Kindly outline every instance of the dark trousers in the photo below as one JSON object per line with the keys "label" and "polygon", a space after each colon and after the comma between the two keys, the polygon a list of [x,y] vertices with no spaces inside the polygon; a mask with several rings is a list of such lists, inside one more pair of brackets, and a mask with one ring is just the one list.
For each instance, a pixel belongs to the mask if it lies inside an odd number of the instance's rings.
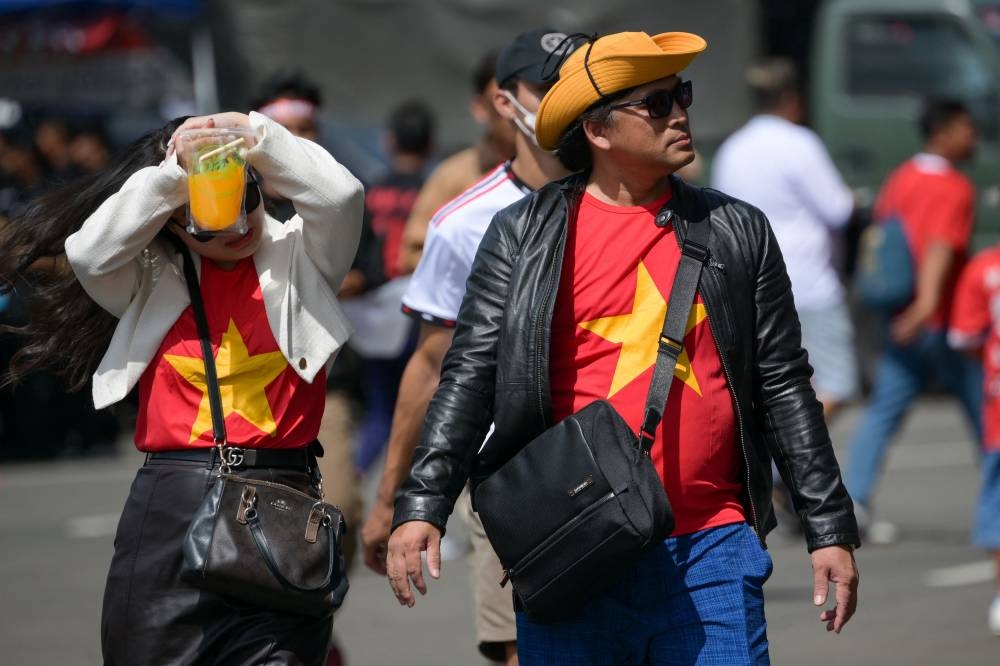
{"label": "dark trousers", "polygon": [[[205,465],[193,462],[152,460],[140,468],[133,483],[115,536],[115,550],[107,581],[102,616],[102,647],[105,664],[117,666],[192,664],[324,665],[332,630],[332,618],[316,618],[256,608],[194,587],[181,578],[182,554],[181,545],[192,516],[211,485],[214,475]],[[307,487],[310,479],[305,470],[243,469],[240,475],[277,481],[299,488]]]}
{"label": "dark trousers", "polygon": [[361,388],[364,405],[364,414],[359,427],[355,456],[355,467],[360,474],[367,474],[373,464],[386,446],[388,440],[402,376],[417,344],[419,330],[415,326],[411,331],[403,351],[396,358],[364,358],[361,370]]}

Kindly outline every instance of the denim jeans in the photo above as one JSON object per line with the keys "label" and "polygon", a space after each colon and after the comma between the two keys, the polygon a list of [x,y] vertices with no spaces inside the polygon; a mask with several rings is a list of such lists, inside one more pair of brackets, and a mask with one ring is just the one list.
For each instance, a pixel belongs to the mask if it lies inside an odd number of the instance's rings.
{"label": "denim jeans", "polygon": [[555,623],[535,623],[522,612],[517,613],[518,654],[521,666],[736,666],[769,664],[764,608],[763,585],[772,572],[772,560],[751,528],[743,522],[670,538],[643,553],[639,560],[607,590],[589,602],[575,618]]}
{"label": "denim jeans", "polygon": [[401,379],[410,358],[416,346],[418,328],[414,327],[402,352],[396,358],[367,358],[362,361],[361,390],[364,403],[364,413],[358,429],[355,445],[355,468],[361,474],[366,474],[382,452],[386,445],[391,431],[391,425]]}
{"label": "denim jeans", "polygon": [[959,399],[974,435],[977,446],[981,439],[982,371],[979,363],[950,348],[944,331],[927,331],[914,343],[904,347],[887,341],[879,358],[873,390],[864,413],[849,446],[849,457],[845,470],[845,484],[854,501],[866,507],[870,505],[890,442],[912,402],[920,393],[929,377],[936,378],[951,394]]}

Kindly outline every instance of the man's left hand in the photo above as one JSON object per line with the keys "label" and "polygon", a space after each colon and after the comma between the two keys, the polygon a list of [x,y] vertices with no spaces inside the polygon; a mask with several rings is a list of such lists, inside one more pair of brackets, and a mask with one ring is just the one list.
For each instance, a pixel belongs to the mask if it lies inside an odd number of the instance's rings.
{"label": "man's left hand", "polygon": [[906,309],[890,322],[889,334],[892,341],[901,346],[906,346],[916,341],[926,324],[927,315],[921,310],[915,306]]}
{"label": "man's left hand", "polygon": [[820,620],[827,623],[827,631],[833,631],[839,634],[844,626],[854,614],[857,608],[858,598],[859,572],[850,547],[837,545],[815,550],[811,555],[811,559],[814,576],[814,605],[823,606],[827,600],[829,582],[835,583],[835,595],[836,605],[835,609],[822,611]]}

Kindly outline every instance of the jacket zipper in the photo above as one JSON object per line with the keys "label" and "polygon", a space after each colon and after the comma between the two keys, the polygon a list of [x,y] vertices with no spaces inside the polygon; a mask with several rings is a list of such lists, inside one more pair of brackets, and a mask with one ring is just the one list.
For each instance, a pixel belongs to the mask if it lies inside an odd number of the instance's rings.
{"label": "jacket zipper", "polygon": [[[535,376],[540,380],[536,382],[539,413],[542,427],[546,429],[549,425],[545,410],[545,398],[541,378],[548,375],[548,368],[541,368],[541,350],[549,348],[550,340],[545,340],[545,331],[551,332],[551,317],[548,310],[548,305],[556,279],[561,276],[565,242],[571,217],[575,214],[574,206],[563,195],[567,206],[567,223],[564,227],[555,247],[554,265],[557,266],[557,270],[551,271],[547,281],[540,309],[543,315],[548,318],[549,326],[545,327],[536,325],[535,345]],[[551,387],[545,387],[550,391]]]}
{"label": "jacket zipper", "polygon": [[558,528],[554,533],[544,540],[512,567],[504,570],[504,574],[500,582],[500,586],[504,587],[516,570],[519,570],[529,565],[549,548],[557,542],[580,522],[616,496],[615,491],[611,491],[596,501],[575,517]]}
{"label": "jacket zipper", "polygon": [[[535,376],[540,379],[543,375],[542,374],[541,362],[544,339],[544,327],[537,325],[536,330],[535,363]],[[543,428],[548,427],[544,406],[544,392],[541,381],[536,382],[537,390],[538,405],[541,422]],[[555,271],[553,271],[546,285],[542,303],[542,313],[548,312],[548,302],[551,296],[554,279]],[[556,250],[558,255],[560,247],[557,246]]]}
{"label": "jacket zipper", "polygon": [[[709,321],[709,328],[712,339],[720,359],[727,382],[727,387],[730,393],[736,413],[741,452],[743,457],[746,474],[746,490],[751,513],[751,521],[760,541],[764,544],[763,536],[760,527],[756,507],[754,502],[751,481],[749,458],[746,447],[742,414],[739,400],[736,393],[726,357],[724,352],[718,343],[705,294],[701,294],[706,306],[706,315]],[[708,268],[724,271],[724,265],[719,263],[709,256],[707,260]],[[675,237],[679,246],[683,252],[683,239],[677,231],[679,226],[675,224]]]}

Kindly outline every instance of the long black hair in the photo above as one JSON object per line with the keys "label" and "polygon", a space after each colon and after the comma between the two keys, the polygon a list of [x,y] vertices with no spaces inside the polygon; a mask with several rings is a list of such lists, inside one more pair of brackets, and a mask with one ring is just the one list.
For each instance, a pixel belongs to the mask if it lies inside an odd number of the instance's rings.
{"label": "long black hair", "polygon": [[30,285],[27,323],[22,326],[6,326],[0,330],[20,336],[22,345],[13,356],[0,384],[15,384],[33,371],[46,370],[63,379],[71,391],[85,386],[107,348],[118,320],[102,309],[87,295],[66,262],[64,243],[103,202],[120,189],[128,178],[142,168],[159,164],[165,157],[167,143],[174,131],[186,118],[178,118],[142,136],[116,156],[107,169],[65,184],[36,198],[16,217],[0,228],[0,290],[11,292],[20,284]]}

